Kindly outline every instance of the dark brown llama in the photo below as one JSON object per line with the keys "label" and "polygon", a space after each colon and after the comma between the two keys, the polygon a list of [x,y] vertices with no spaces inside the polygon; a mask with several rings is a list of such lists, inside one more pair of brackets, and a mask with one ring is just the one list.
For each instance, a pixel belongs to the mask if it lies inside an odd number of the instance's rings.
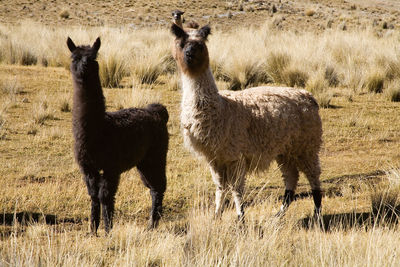
{"label": "dark brown llama", "polygon": [[169,137],[166,124],[169,116],[166,108],[160,104],[150,104],[144,109],[132,108],[120,110],[116,112],[106,112],[105,103],[99,76],[99,66],[96,60],[97,54],[100,47],[100,37],[96,40],[92,47],[88,46],[76,46],[68,36],[67,44],[71,54],[72,61],[70,69],[72,74],[74,88],[73,109],[73,133],[75,141],[74,151],[76,160],[84,177],[91,200],[91,231],[96,234],[100,220],[100,205],[101,205],[106,233],[112,228],[115,197],[121,173],[136,166],[144,185],[149,188],[152,199],[152,207],[149,227],[153,228],[157,226],[162,210],[162,202],[166,186],[166,178],[165,171]]}

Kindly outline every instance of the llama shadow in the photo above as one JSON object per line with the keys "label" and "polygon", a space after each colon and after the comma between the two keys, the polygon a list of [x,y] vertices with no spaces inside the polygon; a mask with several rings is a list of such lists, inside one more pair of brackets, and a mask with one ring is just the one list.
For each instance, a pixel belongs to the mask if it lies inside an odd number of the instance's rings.
{"label": "llama shadow", "polygon": [[318,228],[324,231],[328,232],[332,230],[348,230],[354,228],[358,228],[367,230],[376,226],[382,226],[393,227],[399,223],[399,216],[396,214],[388,212],[384,215],[379,214],[377,215],[371,212],[365,212],[359,213],[351,212],[349,213],[331,214],[323,215],[319,218],[315,218],[314,216],[310,216],[302,219],[299,222],[300,227],[308,230],[311,229]]}
{"label": "llama shadow", "polygon": [[11,226],[17,223],[24,225],[29,225],[35,223],[44,223],[48,225],[55,225],[63,223],[81,223],[81,219],[66,218],[58,219],[56,215],[50,214],[46,214],[31,212],[27,212],[23,212],[13,213],[5,213],[0,215],[0,225]]}
{"label": "llama shadow", "polygon": [[371,172],[365,173],[354,174],[348,175],[344,175],[335,177],[321,181],[323,183],[327,183],[336,184],[341,183],[348,180],[358,180],[369,181],[373,181],[381,179],[381,175],[382,176],[386,174],[386,172],[382,170],[376,170]]}
{"label": "llama shadow", "polygon": [[340,109],[344,107],[342,106],[329,104],[328,105],[324,107],[327,109]]}

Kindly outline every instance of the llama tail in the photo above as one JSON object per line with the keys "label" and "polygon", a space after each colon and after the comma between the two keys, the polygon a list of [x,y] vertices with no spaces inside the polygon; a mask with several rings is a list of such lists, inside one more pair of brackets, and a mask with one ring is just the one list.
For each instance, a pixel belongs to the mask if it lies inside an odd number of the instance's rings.
{"label": "llama tail", "polygon": [[167,123],[169,118],[169,115],[167,110],[166,107],[160,104],[149,104],[147,107],[147,108],[150,112],[154,112],[158,114],[161,119],[163,123]]}

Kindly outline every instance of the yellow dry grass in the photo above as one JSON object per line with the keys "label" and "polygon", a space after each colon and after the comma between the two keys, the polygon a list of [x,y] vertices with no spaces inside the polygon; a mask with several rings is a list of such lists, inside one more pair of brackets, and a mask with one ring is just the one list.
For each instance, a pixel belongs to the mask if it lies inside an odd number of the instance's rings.
{"label": "yellow dry grass", "polygon": [[[286,216],[279,220],[273,217],[280,204],[279,198],[284,189],[278,168],[274,163],[268,172],[248,176],[244,198],[246,205],[246,220],[244,225],[237,225],[235,213],[230,202],[221,220],[213,220],[214,187],[206,164],[195,160],[183,146],[179,123],[180,90],[176,90],[176,79],[171,66],[150,85],[140,85],[132,72],[135,62],[131,59],[137,48],[143,53],[162,51],[170,45],[170,35],[164,30],[151,34],[144,31],[117,31],[113,28],[74,28],[52,29],[38,25],[28,29],[47,33],[32,49],[38,51],[37,58],[48,58],[49,67],[12,65],[6,60],[0,66],[0,81],[5,81],[0,91],[0,222],[0,265],[23,266],[69,266],[73,265],[108,266],[257,266],[261,265],[308,266],[396,266],[400,260],[399,229],[397,225],[379,224],[373,221],[371,198],[377,199],[374,188],[390,188],[390,192],[399,192],[400,142],[399,104],[388,100],[385,94],[368,93],[365,83],[367,75],[375,69],[387,74],[385,62],[377,59],[384,57],[393,59],[392,67],[396,65],[398,47],[397,34],[380,39],[367,31],[345,33],[333,31],[320,35],[310,33],[298,34],[274,32],[266,26],[260,29],[240,30],[236,33],[214,32],[209,42],[211,60],[222,69],[220,86],[229,86],[229,80],[223,80],[224,74],[236,75],[245,84],[243,72],[249,65],[268,76],[268,57],[273,54],[288,54],[288,67],[301,69],[310,78],[304,86],[315,93],[330,94],[329,109],[320,109],[324,130],[324,143],[321,152],[324,226],[326,230],[307,224],[313,205],[310,197],[304,194],[310,190],[305,178],[301,176],[298,191],[300,198],[292,204]],[[106,237],[102,227],[98,237],[88,236],[89,198],[72,153],[71,113],[61,109],[66,104],[72,105],[72,85],[69,71],[65,68],[68,64],[68,52],[64,41],[69,34],[77,44],[92,43],[99,34],[102,38],[99,60],[117,51],[129,63],[128,74],[121,81],[122,88],[104,89],[108,110],[116,110],[123,107],[140,106],[153,101],[159,101],[167,106],[169,113],[170,146],[167,169],[168,187],[165,197],[164,215],[159,228],[153,231],[146,230],[146,223],[150,209],[150,197],[134,169],[123,174],[116,200],[115,229]],[[22,34],[23,29],[2,25],[2,32],[6,32],[15,42],[26,43],[32,36]],[[340,83],[336,87],[329,83],[326,70],[331,68],[336,72]],[[398,81],[397,72],[391,71],[384,81]],[[23,213],[27,219],[16,222]],[[242,45],[244,40],[248,41],[249,49]],[[234,58],[242,60],[238,65]]]}

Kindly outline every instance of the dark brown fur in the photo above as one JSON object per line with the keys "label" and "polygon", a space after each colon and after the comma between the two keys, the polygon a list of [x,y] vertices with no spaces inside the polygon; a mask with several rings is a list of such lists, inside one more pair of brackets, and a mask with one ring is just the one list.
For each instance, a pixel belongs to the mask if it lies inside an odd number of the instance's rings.
{"label": "dark brown fur", "polygon": [[152,208],[150,222],[150,227],[155,227],[159,220],[162,209],[162,201],[166,186],[166,180],[165,171],[169,137],[166,124],[168,120],[168,113],[165,107],[159,104],[152,104],[144,109],[131,108],[113,112],[106,112],[105,102],[99,77],[99,66],[96,60],[97,52],[100,47],[100,38],[91,46],[76,46],[69,37],[67,43],[72,55],[71,70],[74,88],[73,119],[73,133],[75,141],[74,150],[76,160],[84,177],[91,200],[91,229],[95,234],[99,225],[101,204],[106,233],[111,229],[114,210],[114,201],[121,173],[136,166],[143,182],[150,190],[152,198]]}

